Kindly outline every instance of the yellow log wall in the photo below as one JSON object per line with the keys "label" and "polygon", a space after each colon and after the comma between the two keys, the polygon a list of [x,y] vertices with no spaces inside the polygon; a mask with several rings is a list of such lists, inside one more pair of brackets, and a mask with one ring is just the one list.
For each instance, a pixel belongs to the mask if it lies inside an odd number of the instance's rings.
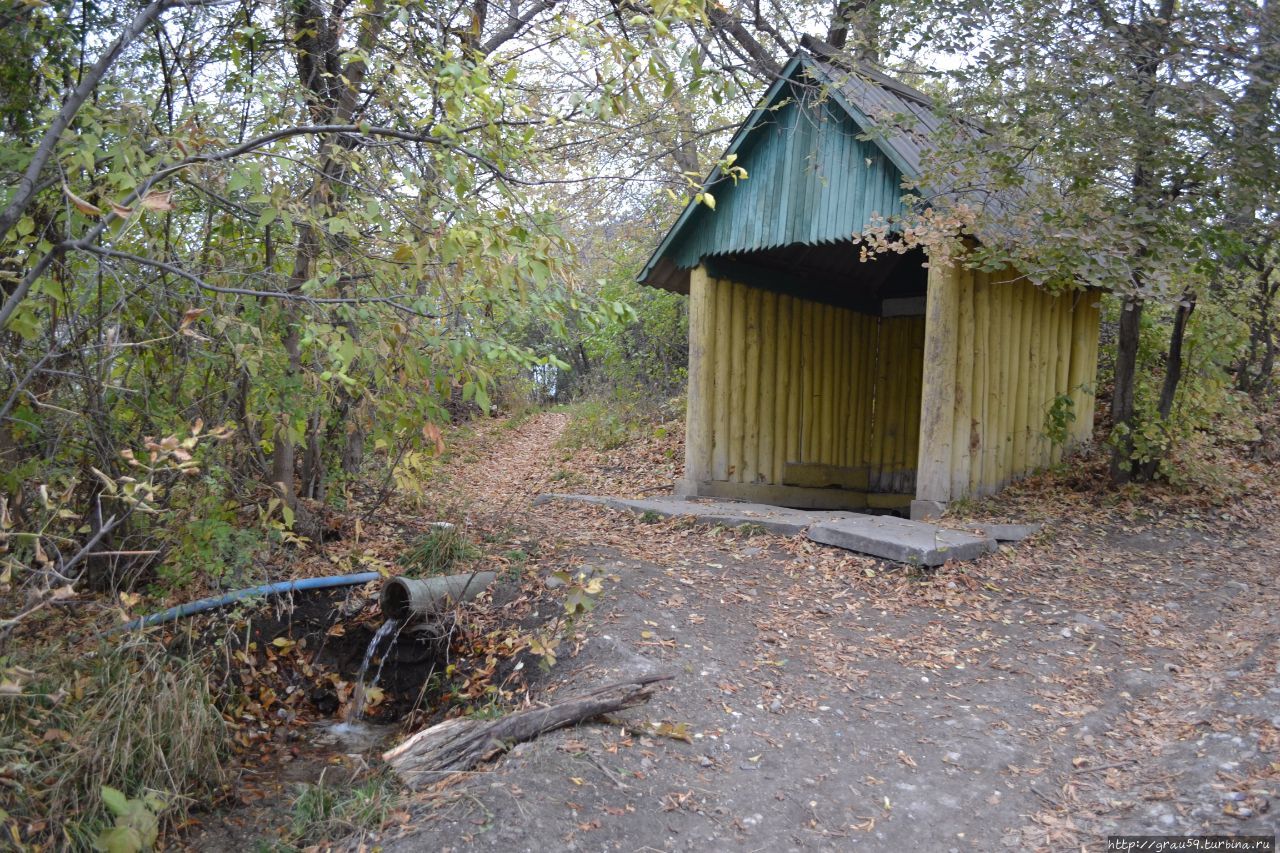
{"label": "yellow log wall", "polygon": [[[1045,421],[1056,397],[1070,394],[1076,419],[1069,430],[1068,447],[1091,438],[1099,320],[1096,294],[1076,292],[1051,295],[1013,273],[990,273],[957,268],[931,269],[930,290],[930,338],[938,357],[926,361],[923,398],[925,430],[920,437],[917,499],[942,502],[993,493],[1012,481],[1060,460],[1064,448],[1048,440]],[[950,366],[942,360],[944,351],[955,353]],[[938,413],[931,423],[929,412]]]}
{"label": "yellow log wall", "polygon": [[787,465],[829,466],[848,482],[852,471],[865,472],[866,491],[945,501],[993,493],[1011,481],[1060,460],[1064,448],[1047,440],[1045,419],[1056,397],[1070,395],[1075,415],[1066,446],[1088,441],[1092,433],[1099,319],[1097,294],[1074,292],[1051,296],[1015,275],[958,269],[930,269],[929,329],[924,316],[882,318],[712,278],[699,267],[691,278],[691,345],[686,478],[752,485],[788,485]]}

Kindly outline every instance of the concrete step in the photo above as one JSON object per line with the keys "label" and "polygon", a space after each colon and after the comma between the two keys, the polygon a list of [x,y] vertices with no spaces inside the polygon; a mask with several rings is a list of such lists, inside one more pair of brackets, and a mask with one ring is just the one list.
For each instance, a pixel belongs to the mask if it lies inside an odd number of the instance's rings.
{"label": "concrete step", "polygon": [[995,539],[947,529],[932,524],[893,517],[860,515],[855,517],[821,522],[810,526],[807,536],[813,541],[889,560],[927,567],[938,566],[948,560],[972,560],[997,549]]}

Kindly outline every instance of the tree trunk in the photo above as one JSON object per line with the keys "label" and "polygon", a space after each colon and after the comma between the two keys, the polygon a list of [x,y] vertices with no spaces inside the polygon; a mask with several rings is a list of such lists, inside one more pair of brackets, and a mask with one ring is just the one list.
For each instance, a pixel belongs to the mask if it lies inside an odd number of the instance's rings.
{"label": "tree trunk", "polygon": [[363,469],[365,432],[358,416],[346,418],[346,437],[341,462],[343,472],[349,474],[358,474]]}
{"label": "tree trunk", "polygon": [[304,496],[312,500],[323,501],[325,485],[324,481],[323,434],[325,419],[320,411],[316,410],[309,415],[306,442],[302,464],[301,478]]}
{"label": "tree trunk", "polygon": [[[1187,324],[1196,306],[1196,294],[1187,292],[1179,304],[1170,337],[1165,376],[1157,408],[1162,425],[1167,423],[1171,415],[1176,393],[1182,377],[1184,365],[1183,348]],[[1152,459],[1144,463],[1141,470],[1143,479],[1154,479],[1159,469],[1159,459]]]}
{"label": "tree trunk", "polygon": [[1241,356],[1237,368],[1237,388],[1259,398],[1265,395],[1270,387],[1276,363],[1277,346],[1276,335],[1277,309],[1276,299],[1280,292],[1280,278],[1276,278],[1274,266],[1261,262],[1256,265],[1254,294],[1250,301],[1250,314],[1249,318],[1250,336],[1247,352]]}
{"label": "tree trunk", "polygon": [[1277,230],[1260,220],[1259,212],[1271,191],[1278,162],[1270,126],[1273,105],[1280,82],[1280,8],[1275,0],[1265,0],[1259,9],[1254,54],[1247,68],[1247,83],[1232,111],[1233,168],[1230,173],[1226,206],[1228,222],[1241,241],[1242,249],[1235,257],[1228,255],[1226,267],[1250,268],[1254,273],[1255,288],[1250,301],[1250,341],[1247,355],[1241,358],[1237,374],[1237,387],[1259,397],[1265,394],[1271,383],[1276,354],[1276,298],[1280,280],[1276,280],[1273,260]]}
{"label": "tree trunk", "polygon": [[833,12],[826,41],[834,48],[845,50],[860,63],[878,64],[881,21],[878,0],[839,0]]}
{"label": "tree trunk", "polygon": [[[1141,333],[1141,318],[1145,300],[1143,275],[1136,268],[1130,283],[1132,291],[1125,295],[1119,326],[1112,406],[1113,429],[1117,431],[1113,443],[1111,474],[1114,483],[1126,483],[1141,472],[1133,459],[1134,445],[1133,433],[1139,426],[1135,404],[1136,369]],[[1159,72],[1166,59],[1175,5],[1174,0],[1161,0],[1159,12],[1138,25],[1136,20],[1122,27],[1105,11],[1101,17],[1101,24],[1123,34],[1128,62],[1132,65],[1134,77],[1143,93],[1141,109],[1145,115],[1155,116],[1158,109]],[[1140,135],[1135,142],[1131,180],[1131,201],[1134,211],[1155,212],[1164,203],[1153,166],[1156,156],[1153,139]],[[1148,251],[1143,243],[1135,251],[1135,260],[1140,263]]]}
{"label": "tree trunk", "polygon": [[1140,295],[1126,298],[1120,315],[1111,410],[1114,430],[1119,430],[1113,446],[1111,465],[1111,475],[1114,482],[1121,483],[1127,482],[1133,474],[1132,454],[1134,446],[1131,431],[1135,426],[1135,392],[1137,357],[1140,341],[1141,319],[1144,303]]}
{"label": "tree trunk", "polygon": [[[291,509],[296,509],[295,468],[295,447],[289,432],[289,414],[287,406],[282,406],[273,432],[272,483],[282,501]],[[300,343],[296,319],[296,309],[290,307],[285,314],[286,329],[282,341],[288,360],[287,378],[297,376],[301,369]]]}

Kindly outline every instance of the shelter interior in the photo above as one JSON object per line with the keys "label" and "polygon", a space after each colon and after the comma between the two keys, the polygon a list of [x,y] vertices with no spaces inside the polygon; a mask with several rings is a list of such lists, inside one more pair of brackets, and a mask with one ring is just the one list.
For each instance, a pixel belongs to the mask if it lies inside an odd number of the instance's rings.
{"label": "shelter interior", "polygon": [[690,319],[698,323],[710,363],[709,466],[686,491],[806,506],[899,509],[907,507],[914,496],[923,360],[926,281],[923,252],[892,254],[863,263],[857,246],[850,243],[799,245],[708,258],[690,277],[691,291],[707,290]]}

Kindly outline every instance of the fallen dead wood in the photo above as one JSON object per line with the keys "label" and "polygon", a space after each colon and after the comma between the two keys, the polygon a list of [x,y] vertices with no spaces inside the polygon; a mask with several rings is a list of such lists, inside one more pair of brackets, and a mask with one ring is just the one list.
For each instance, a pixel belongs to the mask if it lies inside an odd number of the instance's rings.
{"label": "fallen dead wood", "polygon": [[671,679],[672,675],[648,675],[606,685],[544,707],[519,711],[495,721],[455,718],[416,733],[404,742],[383,754],[383,758],[408,787],[418,787],[431,781],[440,774],[465,771],[521,742],[527,741],[558,728],[590,720],[601,715],[642,704],[650,698],[653,684]]}

